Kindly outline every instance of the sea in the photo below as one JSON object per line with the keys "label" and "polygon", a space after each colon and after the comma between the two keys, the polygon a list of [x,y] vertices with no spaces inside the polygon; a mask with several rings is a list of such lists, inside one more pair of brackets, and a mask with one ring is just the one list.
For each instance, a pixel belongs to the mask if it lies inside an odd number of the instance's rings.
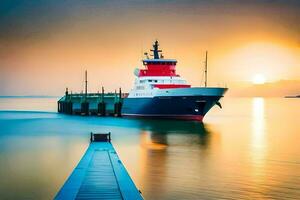
{"label": "sea", "polygon": [[8,97],[0,99],[0,199],[53,199],[85,152],[89,144],[90,132],[112,132],[112,142],[118,154],[136,185],[146,200],[168,199],[204,200],[215,199],[300,199],[300,99],[286,98],[236,98],[226,97],[222,99],[222,109],[216,106],[205,116],[203,123],[198,122],[167,120],[127,118],[71,116],[57,113],[57,97]]}

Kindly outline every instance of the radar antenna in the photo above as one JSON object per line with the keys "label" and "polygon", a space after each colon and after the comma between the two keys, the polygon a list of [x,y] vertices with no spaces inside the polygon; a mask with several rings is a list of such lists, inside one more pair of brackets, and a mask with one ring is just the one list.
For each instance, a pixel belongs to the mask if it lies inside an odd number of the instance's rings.
{"label": "radar antenna", "polygon": [[144,55],[145,55],[148,60],[149,58],[149,57],[147,52],[145,52]]}

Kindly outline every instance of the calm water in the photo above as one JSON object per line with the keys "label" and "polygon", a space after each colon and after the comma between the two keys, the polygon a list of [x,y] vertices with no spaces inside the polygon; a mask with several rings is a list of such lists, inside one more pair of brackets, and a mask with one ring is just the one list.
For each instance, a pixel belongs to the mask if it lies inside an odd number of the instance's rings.
{"label": "calm water", "polygon": [[300,99],[226,98],[222,101],[223,109],[214,108],[206,117],[203,124],[194,122],[146,120],[119,118],[107,118],[69,116],[56,114],[56,98],[0,98],[0,145],[0,199],[52,199],[78,162],[89,144],[89,131],[106,132],[111,131],[113,143],[118,153],[136,184],[146,199],[300,199]]}

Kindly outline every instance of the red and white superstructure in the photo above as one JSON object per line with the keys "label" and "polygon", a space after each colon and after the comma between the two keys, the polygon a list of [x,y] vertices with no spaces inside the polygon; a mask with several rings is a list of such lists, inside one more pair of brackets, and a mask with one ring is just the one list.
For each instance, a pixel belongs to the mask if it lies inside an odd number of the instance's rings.
{"label": "red and white superstructure", "polygon": [[157,59],[155,60],[147,59],[142,61],[146,69],[136,69],[135,72],[136,77],[134,87],[129,94],[128,98],[135,97],[153,97],[159,90],[164,89],[187,88],[191,87],[186,81],[176,74],[176,68],[175,68],[177,61],[168,59]]}

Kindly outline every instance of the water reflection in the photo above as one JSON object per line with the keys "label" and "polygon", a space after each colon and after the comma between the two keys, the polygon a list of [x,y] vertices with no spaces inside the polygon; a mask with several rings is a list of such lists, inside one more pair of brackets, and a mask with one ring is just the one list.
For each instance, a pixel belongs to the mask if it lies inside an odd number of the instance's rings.
{"label": "water reflection", "polygon": [[211,145],[212,133],[208,130],[207,125],[197,122],[173,121],[145,120],[141,122],[140,143],[140,161],[139,165],[142,179],[139,180],[143,194],[147,197],[151,196],[151,199],[170,199],[179,198],[191,199],[198,198],[199,194],[190,193],[191,187],[198,185],[200,181],[205,181],[207,174],[199,174],[199,170],[209,167],[205,161],[209,157]]}
{"label": "water reflection", "polygon": [[[265,170],[266,166],[266,152],[265,129],[265,102],[264,98],[254,98],[252,104],[252,140],[251,142],[252,146],[251,150],[252,158],[252,180],[254,185],[264,185],[267,180],[266,181],[267,177]],[[258,190],[260,190],[261,194],[265,194],[265,187],[262,187]],[[259,199],[264,197],[264,195],[262,195],[257,194]]]}
{"label": "water reflection", "polygon": [[149,143],[150,142],[154,144],[167,145],[190,145],[197,144],[201,145],[205,147],[209,145],[209,138],[210,134],[205,124],[197,122],[183,121],[172,121],[164,120],[166,121],[156,120],[142,120],[141,123],[141,127],[143,127],[141,130],[141,135],[148,135],[143,139],[147,139]]}
{"label": "water reflection", "polygon": [[264,112],[264,98],[263,98],[258,97],[253,99],[252,108],[252,118],[253,124],[252,122],[253,134],[253,145],[256,146],[260,146],[264,145],[265,123]]}
{"label": "water reflection", "polygon": [[266,101],[262,98],[254,98],[252,104],[252,145],[254,152],[254,157],[258,159],[255,160],[261,159],[263,158],[265,147],[266,142],[265,139],[265,114],[264,101]]}

